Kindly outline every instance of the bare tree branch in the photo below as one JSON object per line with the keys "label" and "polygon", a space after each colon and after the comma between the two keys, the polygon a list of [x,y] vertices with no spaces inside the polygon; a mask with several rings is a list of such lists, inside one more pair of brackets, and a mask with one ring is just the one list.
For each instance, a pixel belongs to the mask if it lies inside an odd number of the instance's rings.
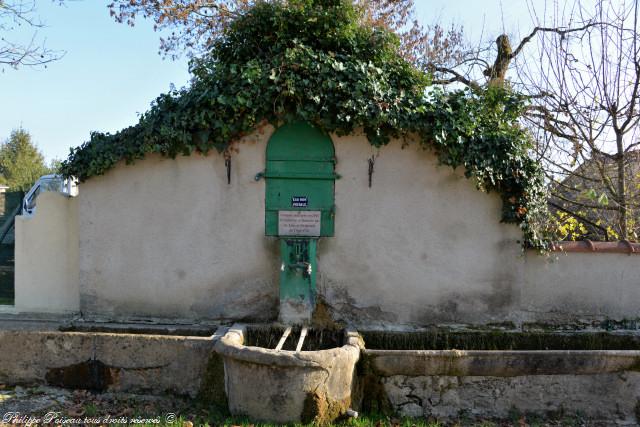
{"label": "bare tree branch", "polygon": [[[38,20],[36,13],[36,5],[35,0],[0,0],[0,41],[0,64],[4,64],[14,68],[25,66],[29,67],[44,66],[49,63],[58,60],[64,56],[64,52],[54,50],[47,48],[44,42],[38,42],[36,30],[43,27],[45,25]],[[17,28],[24,25],[34,29],[34,33],[29,42],[25,43],[20,43],[11,41],[3,34],[9,34]],[[62,3],[62,0],[56,0],[55,2]]]}

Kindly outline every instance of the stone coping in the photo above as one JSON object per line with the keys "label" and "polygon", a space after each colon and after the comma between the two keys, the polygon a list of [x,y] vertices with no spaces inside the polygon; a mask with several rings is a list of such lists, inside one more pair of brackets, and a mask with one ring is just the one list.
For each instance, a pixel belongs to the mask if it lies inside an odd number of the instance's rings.
{"label": "stone coping", "polygon": [[403,375],[410,376],[423,375],[466,376],[488,376],[507,377],[529,375],[583,375],[640,370],[640,351],[636,350],[435,350],[372,350],[364,349],[363,354],[371,363],[376,372],[383,376]]}

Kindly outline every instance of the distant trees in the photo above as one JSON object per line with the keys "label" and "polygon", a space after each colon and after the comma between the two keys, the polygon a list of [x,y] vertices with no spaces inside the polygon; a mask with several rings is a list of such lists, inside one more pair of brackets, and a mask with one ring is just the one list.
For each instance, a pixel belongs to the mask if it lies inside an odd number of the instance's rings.
{"label": "distant trees", "polygon": [[44,157],[32,142],[30,134],[22,128],[18,128],[12,132],[9,138],[0,147],[0,182],[9,186],[11,191],[27,191],[40,176],[51,173],[51,169],[46,166]]}

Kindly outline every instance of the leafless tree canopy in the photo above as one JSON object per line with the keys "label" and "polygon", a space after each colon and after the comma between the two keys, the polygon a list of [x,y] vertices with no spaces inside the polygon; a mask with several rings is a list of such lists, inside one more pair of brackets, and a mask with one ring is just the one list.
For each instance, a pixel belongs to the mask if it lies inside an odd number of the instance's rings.
{"label": "leafless tree canopy", "polygon": [[[41,66],[61,58],[64,53],[47,48],[45,44],[38,40],[37,30],[44,26],[37,16],[36,9],[36,0],[0,0],[0,63],[15,68],[22,66]],[[26,42],[15,42],[15,30],[25,26],[33,30],[32,37]],[[62,3],[62,0],[56,0],[57,3]]]}
{"label": "leafless tree canopy", "polygon": [[563,8],[556,4],[538,19],[550,21],[540,23],[541,32],[530,54],[515,57],[514,72],[514,85],[532,96],[533,102],[526,117],[527,123],[536,138],[538,154],[545,164],[553,193],[552,203],[564,211],[593,223],[593,233],[598,237],[638,238],[640,224],[637,219],[640,196],[640,157],[637,127],[640,116],[638,111],[640,76],[640,47],[638,39],[638,4],[634,1],[623,1],[612,2],[600,0],[588,6],[578,0]]}
{"label": "leafless tree canopy", "polygon": [[[133,26],[139,16],[154,21],[154,28],[168,34],[160,38],[160,53],[165,56],[174,59],[184,54],[191,56],[199,56],[208,51],[215,39],[221,35],[224,29],[237,13],[255,4],[257,0],[114,0],[109,5],[110,14],[118,22]],[[394,31],[401,39],[401,53],[419,67],[426,68],[429,64],[450,65],[460,62],[467,50],[464,41],[462,28],[456,26],[444,27],[439,24],[424,26],[416,20],[414,0],[353,0],[355,5],[363,10],[363,19],[367,25],[380,26]]]}
{"label": "leafless tree canopy", "polygon": [[495,41],[468,51],[456,65],[433,67],[439,74],[438,84],[464,84],[479,92],[493,85],[510,87],[530,97],[531,104],[523,119],[536,143],[535,154],[545,166],[552,196],[550,204],[562,222],[568,219],[580,223],[565,238],[616,239],[638,239],[640,235],[640,144],[638,131],[640,92],[640,50],[638,28],[638,2],[631,0],[608,1],[604,0],[559,2],[550,0],[544,3],[529,1],[529,8],[535,23],[531,31],[515,45],[507,34],[500,34]]}

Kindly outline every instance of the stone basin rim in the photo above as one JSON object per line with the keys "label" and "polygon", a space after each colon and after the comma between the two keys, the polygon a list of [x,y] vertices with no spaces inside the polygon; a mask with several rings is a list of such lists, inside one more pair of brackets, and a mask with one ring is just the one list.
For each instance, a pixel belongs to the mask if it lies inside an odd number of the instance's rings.
{"label": "stone basin rim", "polygon": [[235,324],[226,331],[215,344],[214,350],[223,356],[240,361],[262,365],[271,365],[281,367],[299,367],[323,369],[323,364],[328,360],[339,357],[348,353],[355,353],[357,359],[362,348],[362,340],[359,334],[353,329],[344,329],[345,345],[329,349],[310,351],[303,351],[277,350],[254,346],[247,346],[243,344],[247,325],[241,324]]}
{"label": "stone basin rim", "polygon": [[420,355],[429,356],[466,357],[493,356],[491,357],[512,355],[516,356],[531,355],[540,356],[545,355],[549,356],[574,355],[586,355],[636,357],[640,357],[640,350],[459,350],[455,349],[439,350],[411,350],[401,349],[397,350],[391,349],[369,349],[365,348],[361,351],[368,355],[384,356],[385,355]]}
{"label": "stone basin rim", "polygon": [[482,376],[511,377],[533,375],[592,375],[640,370],[640,351],[636,350],[434,350],[365,350],[362,355],[369,359],[374,370],[381,376],[392,376],[396,375],[413,376],[449,376],[464,377]]}

